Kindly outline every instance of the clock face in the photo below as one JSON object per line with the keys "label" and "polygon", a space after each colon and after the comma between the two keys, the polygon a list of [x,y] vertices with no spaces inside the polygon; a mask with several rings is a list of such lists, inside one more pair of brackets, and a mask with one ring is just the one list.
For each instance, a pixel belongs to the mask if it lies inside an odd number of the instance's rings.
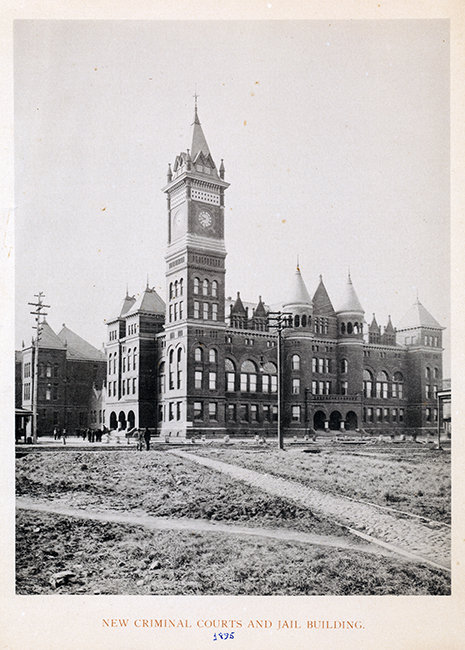
{"label": "clock face", "polygon": [[207,228],[211,226],[212,224],[212,216],[208,211],[204,210],[199,213],[198,218],[200,224],[203,228]]}

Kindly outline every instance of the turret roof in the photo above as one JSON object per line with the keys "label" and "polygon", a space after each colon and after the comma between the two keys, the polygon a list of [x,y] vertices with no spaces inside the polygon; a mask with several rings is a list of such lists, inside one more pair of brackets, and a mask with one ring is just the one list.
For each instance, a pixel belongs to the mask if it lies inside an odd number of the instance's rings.
{"label": "turret roof", "polygon": [[137,312],[156,313],[165,314],[166,307],[165,303],[154,289],[147,287],[144,291],[134,302],[126,314],[128,316]]}
{"label": "turret roof", "polygon": [[316,316],[325,315],[325,316],[332,315],[336,315],[331,301],[328,294],[321,275],[320,276],[320,281],[318,286],[313,297],[314,315]]}
{"label": "turret roof", "polygon": [[342,304],[337,311],[337,313],[352,312],[364,314],[364,310],[358,298],[352,283],[352,281],[349,272],[348,278],[345,289],[345,295]]}
{"label": "turret roof", "polygon": [[82,338],[73,332],[63,324],[62,328],[58,335],[58,337],[67,350],[67,358],[77,360],[105,361],[105,355],[100,351]]}
{"label": "turret roof", "polygon": [[417,298],[415,303],[401,320],[397,327],[397,331],[402,330],[420,328],[419,327],[443,330],[444,329],[428,311],[424,307]]}
{"label": "turret roof", "polygon": [[286,299],[284,306],[296,305],[300,304],[305,305],[312,306],[312,300],[309,294],[304,281],[299,267],[297,266],[296,273],[295,271],[292,287],[288,297]]}

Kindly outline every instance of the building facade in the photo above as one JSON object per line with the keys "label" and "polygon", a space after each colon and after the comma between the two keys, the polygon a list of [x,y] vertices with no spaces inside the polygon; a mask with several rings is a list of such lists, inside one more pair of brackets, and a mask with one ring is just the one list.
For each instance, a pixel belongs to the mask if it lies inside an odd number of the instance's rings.
{"label": "building facade", "polygon": [[[42,324],[38,346],[37,376],[35,380],[35,363],[36,347],[34,343],[21,351],[21,406],[25,413],[32,414],[34,395],[34,381],[37,380],[37,432],[38,436],[52,434],[55,428],[61,432],[64,427],[69,434],[92,425],[90,403],[94,395],[93,388],[102,389],[106,378],[106,356],[64,325],[57,336],[46,320]],[[105,420],[104,406],[102,402],[96,416],[97,424],[101,427]],[[26,438],[32,436],[32,417],[27,417],[24,425]]]}
{"label": "building facade", "polygon": [[282,421],[286,435],[304,435],[319,429],[415,432],[435,431],[438,419],[437,394],[442,381],[442,328],[418,300],[395,329],[390,319],[382,329],[374,316],[369,326],[349,274],[343,302],[335,310],[321,277],[312,297],[298,267],[290,284],[288,295],[278,310],[286,315],[281,348],[281,384],[278,371],[278,334],[270,319],[270,309],[260,298],[252,305],[243,302],[239,293],[234,301],[226,297],[224,222],[225,193],[228,187],[223,160],[217,169],[195,110],[191,148],[176,157],[173,167],[169,166],[164,191],[167,197],[168,239],[166,257],[166,306],[154,289],[146,288],[138,298],[126,296],[116,318],[108,320],[107,355],[107,411],[111,428],[151,427],[167,437],[270,435],[276,431],[278,413],[277,396],[281,385]]}

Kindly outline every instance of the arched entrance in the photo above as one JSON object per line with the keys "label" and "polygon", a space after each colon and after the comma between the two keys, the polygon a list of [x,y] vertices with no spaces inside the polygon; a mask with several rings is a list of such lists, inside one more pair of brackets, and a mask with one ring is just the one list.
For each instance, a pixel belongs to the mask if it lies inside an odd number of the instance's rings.
{"label": "arched entrance", "polygon": [[109,425],[111,430],[115,430],[117,427],[117,419],[115,411],[110,414],[110,418]]}
{"label": "arched entrance", "polygon": [[130,430],[134,428],[135,426],[135,415],[133,411],[131,409],[128,414],[128,429]]}
{"label": "arched entrance", "polygon": [[118,418],[119,425],[119,429],[121,430],[125,430],[126,428],[126,417],[123,411],[121,411]]}
{"label": "arched entrance", "polygon": [[356,413],[352,411],[349,411],[346,415],[346,421],[345,428],[348,430],[354,430],[358,428],[358,419]]}
{"label": "arched entrance", "polygon": [[314,415],[313,420],[313,428],[316,430],[324,430],[325,420],[326,422],[326,417],[325,413],[321,411],[317,411]]}
{"label": "arched entrance", "polygon": [[341,413],[337,411],[333,411],[330,416],[329,422],[329,426],[330,430],[340,430],[340,423],[342,418]]}

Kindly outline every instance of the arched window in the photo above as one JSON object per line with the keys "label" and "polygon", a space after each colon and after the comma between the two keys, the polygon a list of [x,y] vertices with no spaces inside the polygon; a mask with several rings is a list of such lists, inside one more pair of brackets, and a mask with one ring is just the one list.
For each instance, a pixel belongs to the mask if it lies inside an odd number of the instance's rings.
{"label": "arched window", "polygon": [[46,367],[46,377],[51,377],[52,375],[52,369],[51,364],[47,364]]}
{"label": "arched window", "polygon": [[172,348],[169,353],[169,364],[172,365],[174,360],[174,351]]}
{"label": "arched window", "polygon": [[194,353],[194,358],[196,362],[202,362],[203,354],[203,352],[201,348],[200,347],[196,347]]}
{"label": "arched window", "polygon": [[353,326],[351,322],[350,321],[347,325],[347,332],[348,334],[352,334],[353,330]]}
{"label": "arched window", "polygon": [[182,348],[178,348],[177,353],[177,362],[180,363],[182,358]]}
{"label": "arched window", "polygon": [[202,292],[204,296],[206,296],[208,295],[209,283],[208,279],[204,279],[202,287]]}
{"label": "arched window", "polygon": [[218,282],[215,280],[212,281],[211,290],[211,294],[213,297],[217,297],[218,295]]}
{"label": "arched window", "polygon": [[112,353],[110,353],[108,359],[108,374],[111,374],[112,370]]}
{"label": "arched window", "polygon": [[257,388],[257,372],[256,368],[255,363],[249,360],[247,360],[242,363],[241,368],[240,383],[241,381],[241,392],[256,392]]}
{"label": "arched window", "polygon": [[346,359],[342,359],[341,362],[341,374],[346,374],[348,371],[348,362]]}
{"label": "arched window", "polygon": [[174,297],[177,297],[178,295],[178,281],[176,280],[174,284]]}
{"label": "arched window", "polygon": [[434,369],[434,377],[436,380],[439,379],[439,370],[436,366]]}
{"label": "arched window", "polygon": [[[341,322],[341,334],[345,334],[346,329],[344,321],[342,324]],[[318,331],[317,328],[317,323],[315,323],[315,327],[316,327],[315,331],[317,332]]]}
{"label": "arched window", "polygon": [[295,371],[299,371],[300,369],[300,356],[296,354],[294,354],[291,359],[291,369]]}
{"label": "arched window", "polygon": [[179,295],[182,296],[183,294],[183,279],[182,277],[179,281]]}
{"label": "arched window", "polygon": [[363,374],[364,396],[367,398],[371,398],[373,395],[373,378],[371,373],[369,370],[365,369],[363,372]]}
{"label": "arched window", "polygon": [[209,362],[212,363],[216,364],[217,362],[217,353],[216,349],[210,349],[209,352]]}
{"label": "arched window", "polygon": [[304,329],[307,325],[307,317],[304,313],[301,318],[301,324]]}
{"label": "arched window", "polygon": [[56,362],[54,365],[54,377],[57,378],[59,377],[59,366]]}
{"label": "arched window", "polygon": [[393,377],[392,390],[392,397],[395,398],[403,399],[403,383],[404,379],[401,372],[396,372]]}
{"label": "arched window", "polygon": [[262,390],[265,394],[269,392],[276,393],[277,391],[277,368],[275,364],[271,362],[267,362],[263,365],[262,372],[263,370],[262,381]]}
{"label": "arched window", "polygon": [[174,295],[173,287],[173,283],[170,283],[169,288],[169,298],[170,300],[173,299]]}
{"label": "arched window", "polygon": [[138,349],[134,348],[133,355],[133,370],[136,370],[136,364],[137,354],[137,350]]}
{"label": "arched window", "polygon": [[235,365],[231,359],[227,358],[225,360],[226,382],[226,390],[229,392],[235,392]]}
{"label": "arched window", "polygon": [[431,378],[431,369],[430,367],[426,367],[425,369],[425,373],[426,379],[430,380]]}
{"label": "arched window", "polygon": [[194,294],[199,294],[200,288],[200,281],[198,277],[195,277],[194,280],[194,285],[193,290]]}
{"label": "arched window", "polygon": [[295,315],[294,320],[294,325],[296,328],[300,326],[300,317],[299,315]]}
{"label": "arched window", "polygon": [[376,378],[376,397],[386,399],[388,398],[388,377],[385,371],[378,371]]}

